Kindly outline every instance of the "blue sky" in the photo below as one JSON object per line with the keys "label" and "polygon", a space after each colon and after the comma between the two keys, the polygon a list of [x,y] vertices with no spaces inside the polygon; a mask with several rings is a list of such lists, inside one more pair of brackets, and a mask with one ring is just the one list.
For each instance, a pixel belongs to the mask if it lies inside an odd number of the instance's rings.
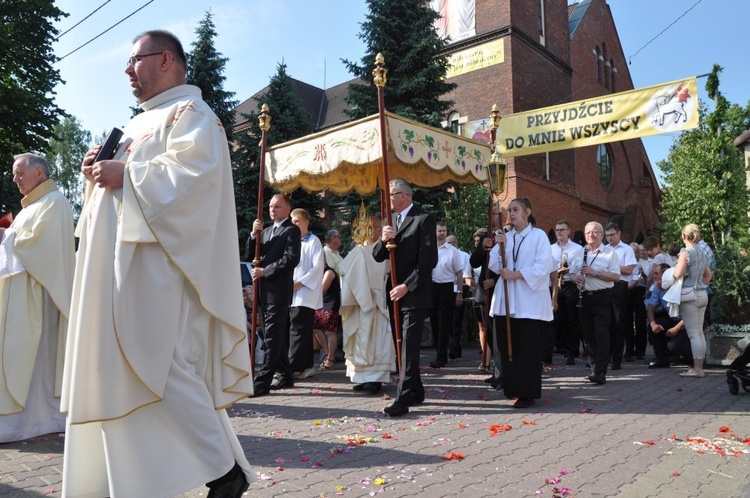
{"label": "blue sky", "polygon": [[[188,51],[195,38],[195,28],[208,9],[213,13],[217,32],[216,47],[228,59],[225,90],[236,92],[236,100],[244,100],[266,85],[280,62],[284,61],[292,77],[320,87],[336,85],[352,78],[339,59],[361,60],[365,47],[358,36],[366,11],[365,0],[180,0],[154,0],[137,13],[94,41],[56,64],[65,83],[57,89],[57,104],[80,120],[84,128],[98,135],[114,126],[122,126],[128,121],[134,100],[124,70],[136,34],[149,29],[166,29],[176,33]],[[746,48],[747,20],[750,16],[750,1],[740,0],[608,0],[626,58],[632,56],[629,69],[636,88],[707,73],[716,62],[725,68],[721,78],[721,90],[730,101],[745,105],[750,100]],[[62,37],[54,46],[57,56],[64,56],[149,1],[111,0],[88,20]],[[106,0],[59,0],[57,6],[71,15],[58,24],[62,33],[101,5]],[[648,137],[643,140],[654,168],[659,160],[665,159],[677,134]],[[697,2],[695,7],[655,40],[646,44]],[[699,96],[705,100],[705,79],[700,79]]]}

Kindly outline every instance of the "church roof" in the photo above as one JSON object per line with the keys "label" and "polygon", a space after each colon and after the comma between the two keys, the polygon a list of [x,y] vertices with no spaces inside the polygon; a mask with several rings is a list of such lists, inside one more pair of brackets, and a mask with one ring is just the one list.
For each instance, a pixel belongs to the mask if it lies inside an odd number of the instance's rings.
{"label": "church roof", "polygon": [[584,0],[568,5],[569,28],[570,38],[572,39],[577,28],[580,22],[591,4],[591,0]]}

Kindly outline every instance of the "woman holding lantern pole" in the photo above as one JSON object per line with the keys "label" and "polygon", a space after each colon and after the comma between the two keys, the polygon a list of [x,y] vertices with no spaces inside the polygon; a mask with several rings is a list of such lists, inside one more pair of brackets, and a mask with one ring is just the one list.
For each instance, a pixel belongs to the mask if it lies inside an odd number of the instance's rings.
{"label": "woman holding lantern pole", "polygon": [[[500,276],[492,300],[490,310],[496,329],[502,368],[503,388],[506,398],[517,398],[514,408],[526,408],[535,404],[535,399],[541,398],[541,377],[542,369],[541,344],[544,331],[553,317],[551,299],[549,291],[549,275],[553,270],[553,261],[549,241],[545,232],[535,227],[535,220],[529,199],[517,198],[509,204],[508,213],[513,229],[506,233],[500,231],[496,233],[494,246],[490,254],[489,269]],[[504,281],[509,291],[504,293]],[[500,249],[504,248],[504,260]],[[506,310],[510,318],[506,321]],[[508,298],[507,307],[505,300],[506,294]]]}

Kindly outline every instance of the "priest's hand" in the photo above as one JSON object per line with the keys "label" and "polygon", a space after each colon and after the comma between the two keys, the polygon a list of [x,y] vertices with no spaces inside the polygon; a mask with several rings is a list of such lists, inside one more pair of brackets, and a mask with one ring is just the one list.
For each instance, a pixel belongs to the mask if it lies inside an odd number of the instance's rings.
{"label": "priest's hand", "polygon": [[263,268],[257,267],[258,268],[253,268],[251,271],[251,276],[253,280],[254,281],[265,276]]}
{"label": "priest's hand", "polygon": [[94,180],[100,187],[109,188],[122,186],[125,166],[125,162],[116,160],[104,160],[93,165],[92,174]]}
{"label": "priest's hand", "polygon": [[101,145],[97,145],[88,150],[82,162],[82,166],[81,168],[82,172],[88,181],[95,182],[93,175],[93,163],[96,156],[101,148]]}

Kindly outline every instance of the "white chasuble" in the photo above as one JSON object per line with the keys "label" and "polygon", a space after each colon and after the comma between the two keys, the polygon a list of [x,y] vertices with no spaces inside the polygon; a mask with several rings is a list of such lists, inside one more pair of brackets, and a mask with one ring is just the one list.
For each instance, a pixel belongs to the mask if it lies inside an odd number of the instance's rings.
{"label": "white chasuble", "polygon": [[342,284],[340,313],[343,325],[343,349],[346,355],[347,375],[353,383],[378,382],[390,382],[390,373],[395,364],[395,351],[390,326],[389,317],[385,294],[386,262],[376,263],[369,247],[357,246],[346,256],[341,265]]}
{"label": "white chasuble", "polygon": [[70,204],[52,180],[46,180],[21,200],[23,208],[5,234],[2,251],[5,255],[0,273],[0,442],[13,441],[64,430],[64,417],[59,413],[63,366],[63,356],[74,267],[73,219]]}
{"label": "white chasuble", "polygon": [[62,406],[68,417],[62,496],[172,496],[222,476],[238,461],[250,482],[255,478],[223,409],[253,393],[240,278],[235,205],[229,152],[224,130],[195,87],[182,85],[163,92],[141,105],[145,112],[133,118],[126,128],[115,158],[126,162],[122,188],[104,188],[88,184],[86,204],[76,232],[80,238],[67,345]]}

